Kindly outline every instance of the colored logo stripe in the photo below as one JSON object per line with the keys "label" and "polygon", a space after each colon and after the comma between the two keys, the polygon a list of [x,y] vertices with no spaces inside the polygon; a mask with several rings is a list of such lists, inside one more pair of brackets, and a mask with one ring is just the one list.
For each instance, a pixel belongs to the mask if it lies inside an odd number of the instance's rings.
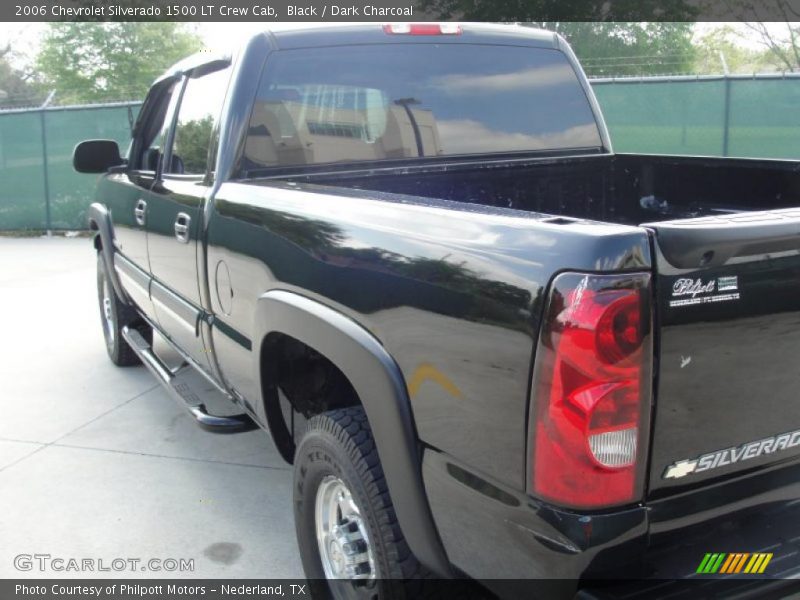
{"label": "colored logo stripe", "polygon": [[695,573],[704,574],[736,574],[740,573],[755,574],[762,574],[773,557],[773,553],[706,553],[703,559],[697,569]]}
{"label": "colored logo stripe", "polygon": [[755,553],[752,557],[744,571],[746,573],[751,573],[760,574],[764,572],[773,555],[772,553]]}
{"label": "colored logo stripe", "polygon": [[728,574],[739,573],[742,569],[747,559],[750,555],[749,553],[735,553],[730,555],[732,559],[727,569],[725,567],[719,572]]}
{"label": "colored logo stripe", "polygon": [[726,556],[726,553],[707,553],[696,572],[699,573],[716,573]]}
{"label": "colored logo stripe", "polygon": [[738,559],[738,554],[733,553],[728,555],[720,570],[721,573],[728,573],[731,568],[733,564],[735,564]]}

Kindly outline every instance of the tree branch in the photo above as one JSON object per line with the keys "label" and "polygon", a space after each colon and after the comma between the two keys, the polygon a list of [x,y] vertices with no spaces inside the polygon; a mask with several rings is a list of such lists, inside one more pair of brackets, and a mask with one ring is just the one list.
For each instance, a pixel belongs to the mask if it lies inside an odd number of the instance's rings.
{"label": "tree branch", "polygon": [[786,26],[789,33],[790,49],[794,56],[795,61],[794,66],[791,70],[794,71],[800,66],[800,49],[798,45],[797,33],[791,24],[786,3],[781,0],[776,0],[777,3],[786,22]]}

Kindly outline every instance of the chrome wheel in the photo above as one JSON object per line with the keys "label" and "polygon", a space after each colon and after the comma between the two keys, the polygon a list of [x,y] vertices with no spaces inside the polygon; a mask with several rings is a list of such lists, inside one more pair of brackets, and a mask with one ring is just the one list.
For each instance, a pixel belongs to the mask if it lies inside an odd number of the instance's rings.
{"label": "chrome wheel", "polygon": [[315,525],[320,557],[325,575],[328,579],[370,580],[375,578],[375,563],[364,521],[350,491],[341,479],[328,475],[323,478],[317,491],[315,505]]}
{"label": "chrome wheel", "polygon": [[115,327],[112,303],[114,300],[107,276],[103,281],[103,295],[101,303],[101,309],[103,316],[103,321],[108,343],[109,345],[113,345],[115,337]]}

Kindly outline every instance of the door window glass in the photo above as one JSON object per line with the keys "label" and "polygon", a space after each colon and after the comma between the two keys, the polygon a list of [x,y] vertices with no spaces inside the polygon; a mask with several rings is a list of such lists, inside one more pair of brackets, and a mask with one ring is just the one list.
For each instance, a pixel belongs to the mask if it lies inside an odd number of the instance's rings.
{"label": "door window glass", "polygon": [[145,108],[148,103],[153,103],[154,108],[144,123],[138,144],[139,152],[131,164],[133,168],[145,171],[156,171],[165,146],[167,132],[171,120],[168,116],[174,114],[174,105],[177,100],[178,81],[154,87],[150,92],[145,102]]}
{"label": "door window glass", "polygon": [[220,115],[227,89],[231,69],[229,67],[195,78],[189,78],[180,103],[173,142],[171,164],[165,173],[196,175],[206,174],[214,126]]}

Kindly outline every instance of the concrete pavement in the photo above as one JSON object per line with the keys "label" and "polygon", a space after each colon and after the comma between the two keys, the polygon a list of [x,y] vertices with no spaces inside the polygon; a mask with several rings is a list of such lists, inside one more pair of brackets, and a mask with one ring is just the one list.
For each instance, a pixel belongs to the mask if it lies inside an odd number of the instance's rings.
{"label": "concrete pavement", "polygon": [[[88,239],[40,238],[17,239],[0,237],[0,407],[0,577],[150,577],[173,576],[229,578],[302,578],[291,507],[291,471],[281,460],[267,435],[260,431],[224,436],[202,432],[143,367],[117,368],[106,357],[97,306],[94,252]],[[103,560],[107,566],[114,559],[194,559],[194,571],[164,573],[139,570],[107,573],[39,571],[21,572],[14,567],[15,555],[45,553],[53,557]]]}

